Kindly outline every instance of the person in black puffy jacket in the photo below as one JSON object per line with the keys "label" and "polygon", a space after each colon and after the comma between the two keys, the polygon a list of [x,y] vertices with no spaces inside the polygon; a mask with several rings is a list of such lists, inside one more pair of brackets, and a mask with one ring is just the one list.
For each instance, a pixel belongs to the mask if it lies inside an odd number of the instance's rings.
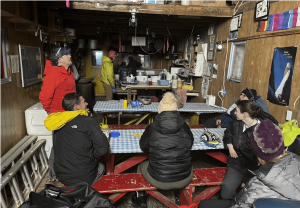
{"label": "person in black puffy jacket", "polygon": [[252,133],[252,130],[260,121],[257,116],[261,110],[261,108],[257,106],[252,102],[248,100],[244,100],[237,103],[236,114],[237,120],[230,122],[226,129],[224,133],[223,143],[225,148],[228,149],[230,154],[225,177],[222,183],[221,198],[226,199],[232,199],[236,194],[236,190],[242,183],[246,183],[250,179],[251,175],[248,171],[248,169],[255,171],[258,167],[258,161],[250,145],[249,140]]}
{"label": "person in black puffy jacket", "polygon": [[118,67],[117,72],[117,74],[121,75],[120,76],[120,80],[122,81],[126,81],[126,76],[130,76],[132,73],[132,69],[129,65],[129,60],[127,56],[125,57],[124,58],[122,64]]}
{"label": "person in black puffy jacket", "polygon": [[[159,105],[158,110],[159,114],[155,117],[154,122],[147,127],[140,140],[140,147],[145,153],[149,153],[149,161],[142,162],[138,167],[138,172],[142,173],[146,180],[153,186],[159,189],[166,190],[175,190],[176,203],[179,203],[179,189],[187,186],[192,181],[193,175],[192,163],[190,153],[194,140],[193,135],[189,127],[185,122],[178,111],[175,95],[168,91],[164,96]],[[131,202],[134,207],[147,207],[146,202],[147,196],[145,191],[139,191],[132,197]]]}

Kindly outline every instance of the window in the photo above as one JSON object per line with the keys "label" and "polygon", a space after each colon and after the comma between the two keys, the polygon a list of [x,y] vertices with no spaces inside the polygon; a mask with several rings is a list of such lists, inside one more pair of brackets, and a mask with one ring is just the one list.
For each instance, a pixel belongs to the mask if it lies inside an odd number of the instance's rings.
{"label": "window", "polygon": [[143,55],[139,54],[139,55],[141,59],[141,63],[143,68],[144,67],[151,68],[151,56],[149,55]]}
{"label": "window", "polygon": [[246,45],[246,41],[241,41],[243,42],[233,42],[232,44],[230,57],[229,64],[228,72],[227,77],[228,80],[234,82],[241,83],[242,79],[243,70],[244,64],[245,53]]}
{"label": "window", "polygon": [[91,53],[91,66],[101,66],[102,64],[101,59],[103,56],[103,51],[96,50],[92,50]]}
{"label": "window", "polygon": [[7,31],[5,28],[1,28],[1,84],[3,84],[11,81],[10,70],[10,62],[8,53],[9,47],[8,42],[7,44],[6,37]]}

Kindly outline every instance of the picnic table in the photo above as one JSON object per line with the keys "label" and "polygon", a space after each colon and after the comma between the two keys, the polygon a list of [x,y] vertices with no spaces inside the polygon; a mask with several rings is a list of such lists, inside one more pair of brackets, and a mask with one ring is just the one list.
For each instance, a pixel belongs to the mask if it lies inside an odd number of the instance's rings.
{"label": "picnic table", "polygon": [[[147,182],[140,173],[125,174],[121,174],[126,170],[149,158],[149,154],[142,153],[142,151],[139,147],[139,143],[140,137],[134,136],[135,133],[139,134],[144,132],[146,125],[142,125],[140,130],[137,125],[132,129],[128,126],[121,125],[117,126],[110,125],[111,132],[118,131],[121,135],[116,138],[111,138],[110,143],[110,152],[107,156],[106,167],[106,175],[101,178],[98,182],[92,186],[101,193],[114,193],[109,197],[115,202],[127,193],[131,191],[145,190],[151,195],[163,203],[170,207],[175,208],[180,207],[169,200]],[[221,184],[225,174],[226,170],[225,166],[220,168],[209,168],[195,169],[193,170],[194,174],[193,180],[188,187],[181,189],[180,200],[180,204],[190,205],[192,203],[199,203],[200,200],[209,198],[221,189]],[[198,125],[191,129],[194,136],[194,143],[191,151],[198,150],[209,150],[224,149],[223,142],[219,143],[216,147],[209,147],[200,141],[200,137],[204,131],[204,129],[198,127],[203,125]],[[117,165],[114,162],[115,154],[127,153],[131,154],[135,153],[139,153],[139,154]],[[207,154],[225,163],[228,161],[227,156],[221,153],[214,151],[208,151]],[[195,190],[195,186],[210,186],[193,199],[192,194]],[[223,139],[225,129],[223,128],[208,129],[217,134]],[[119,127],[120,129],[115,128],[115,126]]]}
{"label": "picnic table", "polygon": [[[154,113],[158,113],[158,107],[159,103],[157,102],[153,102],[149,105],[144,105],[144,107],[132,107],[129,103],[127,109],[123,109],[123,104],[122,99],[120,102],[114,101],[116,102],[104,101],[97,101],[93,109],[94,112],[101,113],[114,113],[118,112],[119,116],[118,117],[118,123],[120,126],[120,116],[123,112],[132,113],[139,113],[143,112]],[[181,108],[177,111],[181,112],[185,112],[194,113],[198,116],[198,122],[199,120],[199,115],[202,113],[223,113],[227,111],[227,109],[222,107],[216,106],[212,106],[208,105],[205,103],[185,103],[183,108]]]}

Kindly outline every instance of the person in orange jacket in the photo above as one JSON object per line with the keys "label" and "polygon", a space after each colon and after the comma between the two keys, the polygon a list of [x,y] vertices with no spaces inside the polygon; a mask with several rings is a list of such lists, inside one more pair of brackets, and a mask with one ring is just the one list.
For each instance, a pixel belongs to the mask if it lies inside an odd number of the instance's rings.
{"label": "person in orange jacket", "polygon": [[44,74],[46,75],[43,79],[43,85],[40,92],[39,99],[47,113],[50,114],[54,112],[64,112],[64,109],[62,107],[62,101],[65,95],[67,94],[76,92],[76,88],[74,75],[70,67],[72,63],[70,53],[70,49],[57,48],[51,51],[50,60],[47,59]]}

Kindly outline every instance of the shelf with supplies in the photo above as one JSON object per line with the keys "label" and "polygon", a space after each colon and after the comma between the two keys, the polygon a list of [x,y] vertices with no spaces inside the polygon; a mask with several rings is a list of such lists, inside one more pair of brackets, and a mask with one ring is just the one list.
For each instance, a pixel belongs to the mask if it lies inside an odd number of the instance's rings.
{"label": "shelf with supplies", "polygon": [[[195,76],[195,74],[191,72],[190,72],[188,76],[199,77],[197,78],[202,78],[202,76]],[[180,74],[176,74],[178,77],[183,78],[188,78]]]}

